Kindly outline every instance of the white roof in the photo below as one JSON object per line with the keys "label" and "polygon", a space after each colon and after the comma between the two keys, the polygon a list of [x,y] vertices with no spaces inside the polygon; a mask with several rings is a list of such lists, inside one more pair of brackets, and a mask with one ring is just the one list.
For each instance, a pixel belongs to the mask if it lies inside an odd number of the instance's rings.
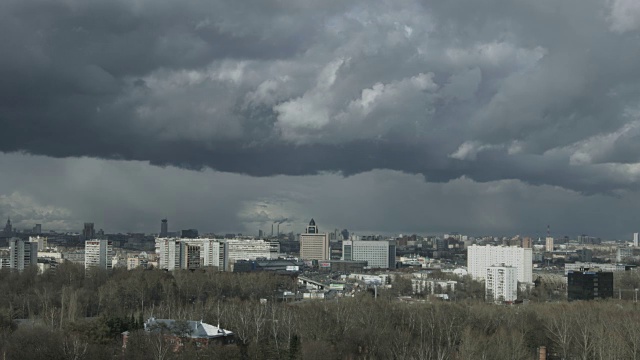
{"label": "white roof", "polygon": [[[188,320],[190,321],[186,321],[191,332],[188,336],[191,338],[214,338],[233,335],[233,332],[199,321]],[[159,327],[163,327],[169,330],[173,329],[177,321],[170,319],[156,319],[152,317],[147,320],[144,325],[145,330],[152,331]]]}

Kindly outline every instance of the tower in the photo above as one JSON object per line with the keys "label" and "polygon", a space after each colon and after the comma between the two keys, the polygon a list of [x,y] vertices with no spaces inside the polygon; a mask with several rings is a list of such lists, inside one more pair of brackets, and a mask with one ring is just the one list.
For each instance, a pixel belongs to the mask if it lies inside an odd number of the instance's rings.
{"label": "tower", "polygon": [[550,227],[548,224],[547,229],[547,235],[545,245],[545,251],[548,252],[553,252],[554,248],[554,238],[550,236]]}
{"label": "tower", "polygon": [[4,228],[4,233],[7,234],[7,235],[12,233],[13,231],[12,224],[10,218],[8,216],[6,224]]}
{"label": "tower", "polygon": [[308,260],[330,260],[330,246],[328,236],[326,233],[320,233],[313,218],[311,220],[306,228],[305,233],[300,235],[300,258]]}
{"label": "tower", "polygon": [[85,243],[85,270],[90,268],[95,267],[105,270],[111,270],[112,266],[111,258],[113,255],[113,245],[111,241],[107,240],[87,240]]}
{"label": "tower", "polygon": [[38,246],[38,242],[27,241],[13,237],[9,242],[10,248],[10,268],[21,272],[26,268],[30,266],[37,266]]}
{"label": "tower", "polygon": [[84,240],[96,239],[95,238],[96,234],[95,232],[94,223],[84,223],[84,226],[82,234]]}
{"label": "tower", "polygon": [[159,236],[159,237],[164,238],[168,236],[168,221],[166,218],[161,220],[161,230]]}

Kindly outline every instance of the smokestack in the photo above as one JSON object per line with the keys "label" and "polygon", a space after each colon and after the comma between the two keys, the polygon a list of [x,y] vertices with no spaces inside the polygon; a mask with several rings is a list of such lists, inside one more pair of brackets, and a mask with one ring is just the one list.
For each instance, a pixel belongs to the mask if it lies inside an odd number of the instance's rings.
{"label": "smokestack", "polygon": [[275,235],[274,234],[274,229],[273,224],[272,222],[271,231],[271,236]]}
{"label": "smokestack", "polygon": [[278,238],[280,234],[279,230],[279,227],[280,223],[278,223],[277,226],[277,234]]}

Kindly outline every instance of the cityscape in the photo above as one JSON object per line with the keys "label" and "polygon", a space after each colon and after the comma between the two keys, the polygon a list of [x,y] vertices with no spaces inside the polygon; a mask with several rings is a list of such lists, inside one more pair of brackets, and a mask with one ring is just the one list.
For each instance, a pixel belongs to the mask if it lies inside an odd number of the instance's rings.
{"label": "cityscape", "polygon": [[0,9],[0,359],[16,360],[379,360],[640,360],[640,0],[399,0],[395,1],[213,0],[1,0]]}
{"label": "cityscape", "polygon": [[[454,232],[437,236],[402,235],[392,236],[351,234],[347,229],[326,232],[315,219],[310,219],[303,232],[282,234],[276,222],[269,233],[259,229],[255,236],[236,234],[199,234],[197,229],[172,230],[168,219],[160,219],[157,233],[109,234],[89,222],[77,233],[60,233],[45,230],[39,223],[28,229],[16,229],[9,217],[0,235],[0,258],[3,272],[57,277],[61,269],[78,266],[86,279],[122,272],[184,272],[188,275],[223,273],[247,276],[260,274],[283,279],[272,293],[247,300],[263,304],[331,303],[347,299],[369,298],[408,304],[444,304],[477,303],[505,307],[531,307],[535,304],[614,300],[636,305],[640,286],[640,253],[639,234],[635,232],[629,241],[608,241],[585,235],[574,238],[551,236],[549,226],[545,238],[484,236],[475,237]],[[226,328],[192,319],[158,319],[152,310],[148,321],[143,306],[138,314],[143,320],[119,327],[125,330],[118,336],[125,351],[134,327],[141,326],[143,331],[154,333],[160,326],[172,330],[182,325],[192,330],[175,338],[172,352],[185,355],[188,342],[208,349],[234,347],[238,339],[233,328]],[[543,358],[554,358],[556,349],[553,343],[548,346],[540,344],[527,353]],[[20,325],[36,320],[14,319]]]}

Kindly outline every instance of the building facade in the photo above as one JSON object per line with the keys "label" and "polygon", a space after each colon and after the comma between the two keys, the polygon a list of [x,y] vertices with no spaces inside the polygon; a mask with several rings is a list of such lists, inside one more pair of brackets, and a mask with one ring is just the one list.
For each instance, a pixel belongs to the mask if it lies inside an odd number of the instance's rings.
{"label": "building facade", "polygon": [[502,264],[516,268],[518,281],[524,283],[532,283],[532,269],[533,265],[532,258],[532,249],[528,248],[497,246],[492,246],[488,245],[484,246],[473,245],[468,248],[467,260],[468,272],[475,280],[485,280],[487,268],[495,265]]}
{"label": "building facade", "polygon": [[367,261],[368,267],[371,268],[395,268],[396,250],[396,245],[395,241],[388,241],[384,240],[372,241],[361,240],[357,241],[349,240],[344,240],[342,246],[343,250],[342,252],[343,256],[342,260],[349,261]]}
{"label": "building facade", "polygon": [[94,223],[84,223],[83,231],[82,233],[82,237],[84,240],[88,240],[93,239],[96,237],[96,231],[95,233]]}
{"label": "building facade", "polygon": [[312,219],[307,227],[305,233],[300,235],[300,257],[305,260],[330,260],[330,245],[328,235],[325,233],[320,233],[315,221]]}
{"label": "building facade", "polygon": [[161,230],[159,236],[161,238],[166,238],[168,235],[168,220],[166,219],[162,219],[161,222]]}
{"label": "building facade", "polygon": [[517,289],[518,285],[517,272],[517,268],[510,266],[506,266],[502,265],[491,266],[486,269],[485,284],[485,299],[489,302],[514,302],[517,298]]}
{"label": "building facade", "polygon": [[84,263],[85,269],[94,268],[99,268],[105,270],[112,270],[113,246],[112,242],[108,240],[99,240],[95,239],[85,241],[85,246]]}
{"label": "building facade", "polygon": [[569,271],[567,277],[567,293],[569,301],[582,300],[587,300],[611,298],[613,297],[613,272],[595,271]]}
{"label": "building facade", "polygon": [[554,238],[552,237],[546,237],[545,244],[545,251],[548,252],[553,252],[554,248]]}
{"label": "building facade", "polygon": [[12,238],[9,242],[10,247],[9,260],[9,268],[14,270],[21,271],[30,266],[37,266],[38,248],[38,243],[36,242],[25,241],[17,238]]}
{"label": "building facade", "polygon": [[205,267],[214,267],[221,271],[228,271],[236,260],[254,260],[260,258],[272,258],[273,247],[271,242],[260,240],[230,239],[221,239],[199,238],[195,239],[177,238],[156,238],[156,253],[158,256],[158,265],[160,268],[172,271],[178,269],[191,269]]}

